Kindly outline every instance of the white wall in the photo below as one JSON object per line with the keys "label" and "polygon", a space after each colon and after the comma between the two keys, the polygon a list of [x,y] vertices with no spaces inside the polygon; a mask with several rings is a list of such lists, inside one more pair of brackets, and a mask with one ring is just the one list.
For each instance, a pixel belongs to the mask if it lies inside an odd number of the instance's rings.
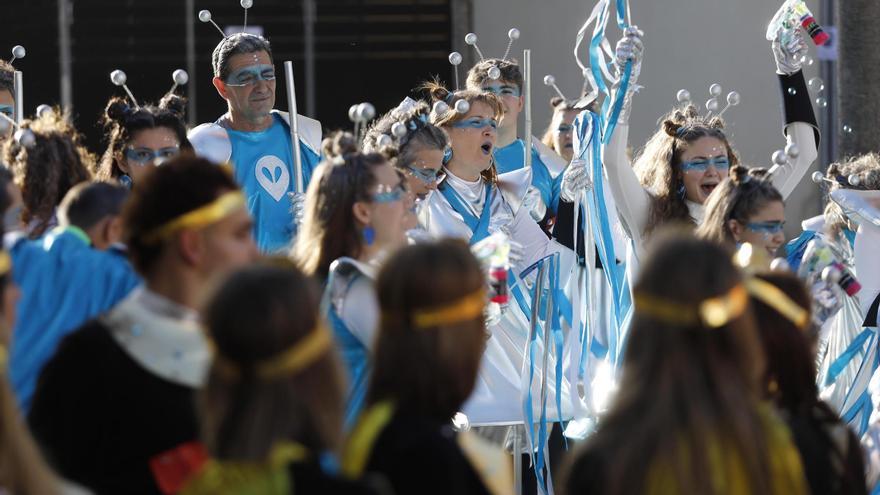
{"label": "white wall", "polygon": [[[675,93],[685,87],[701,105],[708,97],[708,87],[715,82],[721,83],[725,94],[734,89],[742,95],[742,103],[726,113],[728,133],[745,164],[769,166],[771,152],[784,146],[782,133],[781,98],[769,43],[765,38],[765,28],[783,0],[630,0],[633,23],[645,31],[645,58],[639,83],[645,87],[636,97],[631,122],[630,145],[637,150],[656,129],[657,119],[675,104]],[[553,73],[567,97],[575,97],[583,83],[572,53],[576,33],[594,6],[594,0],[474,0],[474,28],[480,39],[480,46],[486,56],[501,56],[506,45],[509,27],[518,27],[523,34],[513,50],[521,60],[523,48],[532,48],[534,116],[535,134],[544,128],[550,116],[548,100],[554,93],[541,82],[544,74]],[[789,200],[787,206],[789,235],[799,231],[799,219],[819,213],[819,190],[806,178]],[[620,34],[612,15],[607,32],[613,45]],[[807,71],[807,79],[818,74],[817,62]],[[808,4],[816,14],[818,0],[808,0]],[[587,60],[586,52],[580,58]]]}

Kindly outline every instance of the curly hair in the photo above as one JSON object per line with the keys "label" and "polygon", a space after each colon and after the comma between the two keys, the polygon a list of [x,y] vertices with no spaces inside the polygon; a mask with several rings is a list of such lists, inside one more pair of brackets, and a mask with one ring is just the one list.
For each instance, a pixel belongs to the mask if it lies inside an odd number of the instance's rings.
{"label": "curly hair", "polygon": [[371,202],[371,192],[377,185],[374,169],[389,162],[383,155],[376,153],[362,153],[358,151],[355,137],[351,133],[338,131],[323,140],[322,153],[324,160],[315,171],[306,194],[306,209],[301,232],[296,239],[292,253],[295,263],[308,275],[320,280],[326,279],[331,262],[342,256],[356,257],[360,254],[363,242],[362,230],[353,212],[353,205],[357,202]]}
{"label": "curly hair", "polygon": [[[841,188],[850,187],[842,184],[840,178],[848,178],[853,175],[859,178],[859,189],[868,190],[880,190],[880,156],[876,153],[872,152],[831,164],[826,171],[826,177],[834,182],[829,188],[828,193]],[[849,220],[839,205],[832,201],[827,201],[824,211],[825,227],[829,234],[836,236],[843,230],[850,227]]]}
{"label": "curly hair", "polygon": [[0,91],[8,91],[14,98],[14,67],[7,61],[0,59]]}
{"label": "curly hair", "polygon": [[747,223],[750,217],[757,214],[769,203],[777,201],[784,202],[781,194],[773,185],[766,168],[750,168],[740,165],[731,168],[727,179],[721,182],[708,198],[706,204],[706,212],[703,222],[696,230],[697,237],[707,239],[723,245],[727,245],[731,247],[736,243],[729,225],[729,220],[735,220],[741,223]]}
{"label": "curly hair", "polygon": [[645,233],[650,233],[659,226],[671,221],[678,221],[693,224],[685,199],[679,196],[677,192],[682,182],[681,158],[688,146],[704,136],[719,139],[725,146],[731,167],[739,164],[739,159],[723,131],[724,121],[718,116],[707,119],[700,115],[693,104],[674,110],[660,119],[660,128],[648,141],[635,160],[633,167],[641,183],[652,195],[650,218]]}
{"label": "curly hair", "polygon": [[[449,139],[445,131],[429,122],[431,110],[427,103],[420,101],[408,109],[400,111],[396,108],[390,111],[374,122],[367,132],[363,142],[363,148],[366,153],[377,152],[385,156],[393,166],[404,171],[415,162],[417,152],[423,150],[445,150],[449,143]],[[403,124],[407,132],[400,137],[394,135],[393,126],[398,123]],[[383,145],[379,142],[382,135],[387,135],[391,140],[391,145]]]}
{"label": "curly hair", "polygon": [[24,121],[20,128],[30,130],[35,138],[33,144],[27,147],[12,139],[5,141],[2,155],[13,173],[16,185],[20,187],[24,204],[21,221],[31,226],[28,237],[38,238],[52,225],[55,209],[65,195],[75,184],[93,179],[90,171],[94,168],[94,158],[82,144],[82,137],[69,121],[69,115],[56,108],[50,111],[44,112],[34,119]]}
{"label": "curly hair", "polygon": [[[498,119],[504,114],[504,108],[498,97],[491,93],[475,90],[450,91],[437,81],[428,81],[420,87],[429,94],[433,102],[444,101],[450,109],[442,114],[432,110],[430,120],[433,125],[445,129],[464,119],[466,114],[461,114],[453,110],[457,101],[464,100],[472,107],[477,102],[486,104],[494,114],[494,118]],[[482,177],[493,184],[497,182],[497,170],[493,159],[492,166],[481,173]]]}
{"label": "curly hair", "polygon": [[120,164],[125,161],[124,150],[135,134],[142,130],[158,128],[167,128],[175,135],[179,143],[181,151],[192,151],[192,146],[187,138],[184,117],[186,100],[178,95],[169,93],[161,99],[158,105],[149,105],[132,108],[124,97],[114,96],[108,102],[101,120],[105,133],[107,148],[99,162],[96,175],[100,180],[113,180],[124,174]]}

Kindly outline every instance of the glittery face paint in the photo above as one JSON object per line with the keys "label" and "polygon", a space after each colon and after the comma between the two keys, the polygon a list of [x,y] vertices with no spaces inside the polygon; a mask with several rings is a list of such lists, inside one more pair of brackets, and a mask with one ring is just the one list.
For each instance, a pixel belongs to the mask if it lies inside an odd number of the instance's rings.
{"label": "glittery face paint", "polygon": [[12,105],[8,105],[0,104],[0,113],[2,113],[7,116],[11,118],[12,117],[14,112],[14,108]]}
{"label": "glittery face paint", "polygon": [[[275,69],[273,65],[265,65],[259,64],[244,67],[235,71],[227,78],[225,82],[227,86],[238,87],[244,87],[253,85],[260,81],[276,81]],[[260,61],[255,58],[255,63]]]}
{"label": "glittery face paint", "polygon": [[496,119],[487,119],[469,118],[453,124],[452,123],[452,127],[462,129],[482,129],[486,127],[490,127],[496,130],[498,125]]}

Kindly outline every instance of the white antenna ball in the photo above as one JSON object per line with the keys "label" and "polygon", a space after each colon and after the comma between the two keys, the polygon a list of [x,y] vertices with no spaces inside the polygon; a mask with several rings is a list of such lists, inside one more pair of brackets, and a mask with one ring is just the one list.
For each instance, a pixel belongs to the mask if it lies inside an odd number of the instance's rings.
{"label": "white antenna ball", "polygon": [[783,150],[778,150],[773,153],[772,158],[773,163],[777,165],[784,166],[787,162],[787,156]]}
{"label": "white antenna ball", "polygon": [[470,106],[469,102],[463,99],[462,100],[458,100],[455,104],[455,111],[460,114],[465,114],[470,110]]}
{"label": "white antenna ball", "polygon": [[787,144],[784,150],[786,155],[791,159],[797,159],[799,155],[799,149],[796,144],[792,142]]}
{"label": "white antenna ball", "polygon": [[406,135],[407,131],[405,124],[397,122],[392,125],[391,131],[394,136],[398,138],[402,138]]}
{"label": "white antenna ball", "polygon": [[497,80],[501,77],[501,73],[500,69],[496,66],[493,66],[488,69],[487,74],[489,78],[493,80]]}
{"label": "white antenna ball", "polygon": [[858,175],[854,174],[850,174],[847,179],[848,183],[852,186],[857,187],[860,185],[861,181]]}
{"label": "white antenna ball", "polygon": [[211,12],[208,10],[201,10],[198,15],[199,20],[204,23],[210,22],[212,18]]}
{"label": "white antenna ball", "polygon": [[554,85],[555,83],[555,77],[552,75],[545,75],[543,81],[545,85],[550,86]]}
{"label": "white antenna ball", "polygon": [[32,148],[35,144],[35,136],[33,132],[29,129],[19,129],[14,133],[14,138],[18,144],[28,149]]}
{"label": "white antenna ball", "polygon": [[375,117],[376,113],[375,107],[371,104],[366,102],[358,105],[357,108],[357,116],[361,122],[367,122],[371,120]]}
{"label": "white antenna ball", "polygon": [[729,105],[734,106],[735,106],[739,105],[741,101],[741,97],[739,93],[734,91],[731,92],[727,94],[727,101]]}
{"label": "white antenna ball", "polygon": [[468,33],[465,37],[465,43],[469,45],[474,45],[477,43],[478,39],[477,35],[474,33]]}
{"label": "white antenna ball", "polygon": [[240,4],[243,9],[250,9],[253,5],[253,0],[240,0]]}
{"label": "white antenna ball", "polygon": [[393,139],[386,134],[381,134],[377,140],[377,146],[379,149],[389,147],[393,145]]}
{"label": "white antenna ball", "polygon": [[511,28],[508,32],[508,36],[511,41],[519,39],[521,34],[519,29],[515,28]]}
{"label": "white antenna ball", "polygon": [[680,89],[677,93],[676,97],[678,102],[683,103],[691,101],[691,95],[689,91],[685,89]]}
{"label": "white antenna ball", "polygon": [[823,182],[824,176],[821,172],[817,171],[816,171],[811,175],[811,179],[814,183],[819,184]]}
{"label": "white antenna ball", "polygon": [[189,77],[186,71],[181,69],[177,69],[172,73],[172,78],[175,84],[180,85],[184,85],[188,83]]}
{"label": "white antenna ball", "polygon": [[53,112],[52,111],[52,107],[50,105],[44,104],[40,104],[36,109],[36,116],[41,118],[44,114]]}
{"label": "white antenna ball", "polygon": [[712,98],[707,101],[705,105],[707,110],[711,112],[715,112],[717,111],[719,107],[719,103],[717,99],[713,98]]}
{"label": "white antenna ball", "polygon": [[461,64],[463,59],[462,60],[462,55],[458,52],[453,52],[449,54],[448,59],[451,65],[457,66]]}
{"label": "white antenna ball", "polygon": [[127,77],[126,73],[118,69],[111,72],[110,77],[112,83],[117,86],[121,86],[125,85],[127,81]]}
{"label": "white antenna ball", "polygon": [[770,266],[771,271],[790,271],[790,266],[785,258],[776,258],[771,261]]}
{"label": "white antenna ball", "polygon": [[436,101],[433,106],[433,111],[436,115],[440,116],[448,112],[449,108],[448,104],[442,101]]}
{"label": "white antenna ball", "polygon": [[723,90],[722,86],[720,84],[716,83],[710,86],[709,91],[711,96],[715,97],[720,96]]}
{"label": "white antenna ball", "polygon": [[21,59],[25,57],[26,55],[26,49],[21,45],[17,45],[13,47],[12,52],[13,57],[17,59]]}
{"label": "white antenna ball", "polygon": [[348,113],[349,119],[353,122],[357,120],[357,114],[358,106],[357,104],[350,106]]}

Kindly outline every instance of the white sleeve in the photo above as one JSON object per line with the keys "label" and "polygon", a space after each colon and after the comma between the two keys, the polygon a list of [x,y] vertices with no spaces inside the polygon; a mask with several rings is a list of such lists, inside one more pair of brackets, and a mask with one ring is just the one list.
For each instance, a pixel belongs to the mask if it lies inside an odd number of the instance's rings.
{"label": "white sleeve", "polygon": [[[862,287],[858,296],[861,314],[866,315],[870,307],[880,292],[880,257],[877,253],[877,249],[880,244],[880,228],[864,221],[860,226],[855,239],[854,250],[856,276]],[[871,324],[877,324],[877,322],[867,322]]]}
{"label": "white sleeve", "polygon": [[339,309],[339,315],[347,327],[361,342],[372,353],[378,326],[378,317],[379,313],[378,302],[373,281],[365,276],[359,276],[351,285],[346,292],[345,296]]}
{"label": "white sleeve", "polygon": [[626,148],[628,137],[629,125],[618,124],[609,143],[602,147],[603,161],[608,181],[622,226],[641,251],[643,234],[648,225],[651,199],[650,195],[641,184],[627,157]]}
{"label": "white sleeve", "polygon": [[785,127],[786,140],[788,144],[795,143],[800,153],[791,165],[787,165],[773,174],[772,183],[785,199],[793,192],[818,156],[814,127],[804,122],[793,122]]}

